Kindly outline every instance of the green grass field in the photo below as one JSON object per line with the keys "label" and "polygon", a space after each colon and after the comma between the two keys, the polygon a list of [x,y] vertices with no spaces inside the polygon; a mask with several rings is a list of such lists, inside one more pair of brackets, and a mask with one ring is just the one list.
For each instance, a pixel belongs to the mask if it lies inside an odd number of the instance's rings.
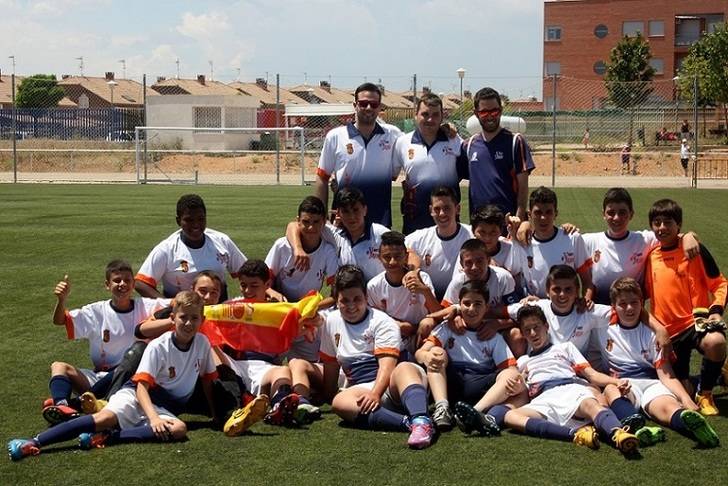
{"label": "green grass field", "polygon": [[[669,431],[667,442],[643,451],[640,460],[627,461],[608,445],[596,452],[569,444],[531,439],[506,432],[499,438],[465,438],[456,430],[441,436],[435,445],[424,451],[407,450],[404,434],[361,431],[346,428],[330,413],[307,429],[290,430],[259,424],[243,437],[229,438],[208,428],[205,417],[189,417],[189,440],[183,443],[126,445],[83,453],[72,442],[43,450],[43,455],[16,463],[0,459],[0,485],[29,484],[241,484],[350,484],[665,484],[674,483],[719,484],[727,474],[728,398],[717,400],[723,416],[711,420],[724,442],[724,448],[697,451],[691,442]],[[72,285],[69,308],[108,298],[103,286],[103,267],[112,258],[127,258],[136,270],[154,245],[176,229],[173,206],[182,193],[196,192],[203,196],[208,208],[208,225],[229,234],[249,258],[264,258],[272,242],[284,232],[285,223],[294,216],[299,199],[313,191],[304,187],[215,187],[96,185],[0,185],[0,208],[4,222],[0,244],[0,314],[3,338],[0,342],[0,442],[37,433],[45,424],[40,414],[40,404],[48,395],[49,364],[56,359],[88,367],[88,344],[66,341],[64,329],[52,325],[53,285],[67,273]],[[654,189],[632,191],[636,207],[635,229],[645,228],[648,204],[662,197],[673,197],[684,206],[686,229],[693,229],[723,267],[728,269],[728,234],[723,227],[728,191]],[[560,220],[577,223],[583,232],[602,230],[601,210],[602,189],[560,189]]]}

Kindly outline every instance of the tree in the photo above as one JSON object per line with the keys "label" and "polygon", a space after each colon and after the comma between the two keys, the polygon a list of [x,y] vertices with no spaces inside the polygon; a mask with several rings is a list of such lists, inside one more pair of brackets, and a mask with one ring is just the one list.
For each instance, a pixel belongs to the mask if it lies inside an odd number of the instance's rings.
{"label": "tree", "polygon": [[55,75],[37,74],[24,79],[19,85],[16,100],[16,106],[23,108],[45,108],[57,106],[59,101],[65,96],[63,89],[58,86]]}
{"label": "tree", "polygon": [[728,28],[727,24],[721,24],[714,32],[705,35],[693,45],[684,61],[680,71],[679,80],[681,92],[689,99],[694,99],[694,77],[697,76],[698,82],[698,102],[708,100],[722,104],[725,124],[728,128]]}
{"label": "tree", "polygon": [[629,132],[628,139],[631,144],[633,129],[634,108],[645,102],[653,90],[652,80],[655,73],[649,62],[652,57],[648,43],[639,32],[635,37],[623,37],[616,46],[611,50],[610,57],[605,77],[605,85],[610,101],[616,106],[629,112]]}

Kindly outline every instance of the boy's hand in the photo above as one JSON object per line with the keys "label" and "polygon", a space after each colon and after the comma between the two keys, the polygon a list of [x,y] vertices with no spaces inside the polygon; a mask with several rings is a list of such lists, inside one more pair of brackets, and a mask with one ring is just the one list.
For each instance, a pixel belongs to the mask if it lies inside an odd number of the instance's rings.
{"label": "boy's hand", "polygon": [[490,320],[486,320],[480,327],[477,332],[477,336],[479,340],[484,341],[488,340],[495,336],[498,331],[496,327],[499,321]]}
{"label": "boy's hand", "polygon": [[591,311],[594,309],[595,303],[590,299],[581,298],[577,298],[575,302],[575,306],[577,313],[581,314],[587,311]]}
{"label": "boy's hand", "polygon": [[662,352],[663,356],[669,356],[672,352],[672,345],[670,335],[664,327],[660,327],[654,331],[657,345],[659,350]]}
{"label": "boy's hand", "polygon": [[694,232],[689,232],[682,235],[682,240],[684,253],[687,259],[690,260],[694,258],[700,254],[700,248],[699,243]]}
{"label": "boy's hand", "polygon": [[518,375],[517,377],[513,377],[508,379],[505,384],[506,393],[510,397],[516,396],[526,390],[525,383],[522,376]]}
{"label": "boy's hand", "polygon": [[70,284],[67,273],[63,279],[56,286],[54,290],[54,294],[60,302],[65,302],[66,298],[70,292]]}
{"label": "boy's hand", "polygon": [[457,316],[459,312],[459,307],[453,304],[452,306],[430,313],[425,316],[427,318],[433,319],[437,321],[446,320],[450,320]]}
{"label": "boy's hand", "polygon": [[506,226],[509,237],[512,239],[516,238],[518,230],[522,222],[518,216],[512,216],[511,213],[506,213],[505,218]]}
{"label": "boy's hand", "polygon": [[462,335],[466,333],[467,327],[461,315],[457,315],[453,318],[447,320],[447,324],[450,329],[451,330],[458,335]]}
{"label": "boy's hand", "polygon": [[375,410],[379,407],[380,398],[377,394],[372,391],[368,391],[358,398],[357,403],[361,414],[368,414]]}
{"label": "boy's hand", "polygon": [[527,305],[528,303],[533,302],[540,300],[539,297],[532,295],[528,295],[521,300],[520,299],[519,304],[523,305]]}
{"label": "boy's hand", "polygon": [[293,250],[294,256],[294,263],[295,269],[301,272],[307,272],[310,268],[310,258],[308,254],[298,249]]}
{"label": "boy's hand", "polygon": [[428,292],[429,288],[421,279],[418,271],[411,271],[407,273],[403,279],[403,282],[408,290],[413,293],[418,293],[422,294]]}
{"label": "boy's hand", "polygon": [[570,235],[577,232],[580,232],[580,229],[575,225],[571,223],[562,223],[561,228],[566,234]]}
{"label": "boy's hand", "polygon": [[631,386],[629,381],[625,379],[620,379],[617,385],[617,386],[622,396],[626,396],[630,392]]}
{"label": "boy's hand", "polygon": [[516,235],[516,241],[523,246],[527,246],[531,244],[531,240],[533,232],[529,221],[523,221],[518,227]]}
{"label": "boy's hand", "polygon": [[686,409],[694,411],[698,411],[701,409],[700,408],[689,396],[684,398],[684,399],[680,401],[681,405]]}
{"label": "boy's hand", "polygon": [[425,364],[428,371],[438,372],[442,369],[446,362],[446,354],[444,349],[437,347],[433,347],[428,353],[425,360]]}
{"label": "boy's hand", "polygon": [[287,300],[285,296],[281,293],[269,287],[266,291],[266,296],[268,301],[275,302],[287,302]]}
{"label": "boy's hand", "polygon": [[173,423],[172,421],[157,417],[150,420],[150,425],[154,433],[157,438],[163,441],[167,441],[171,439],[171,430]]}

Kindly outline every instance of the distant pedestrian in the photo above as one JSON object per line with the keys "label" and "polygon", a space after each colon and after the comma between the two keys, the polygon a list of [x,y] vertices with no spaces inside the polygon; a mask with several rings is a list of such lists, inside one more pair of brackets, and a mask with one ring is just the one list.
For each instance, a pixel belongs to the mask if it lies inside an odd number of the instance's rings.
{"label": "distant pedestrian", "polygon": [[680,161],[684,172],[684,176],[687,177],[688,175],[688,166],[690,155],[690,147],[686,138],[683,138],[681,142],[680,151]]}
{"label": "distant pedestrian", "polygon": [[583,136],[582,143],[584,145],[584,149],[588,151],[590,140],[590,135],[589,128],[586,128]]}
{"label": "distant pedestrian", "polygon": [[630,173],[631,143],[626,143],[623,147],[621,153],[621,164],[622,162],[621,171],[621,175],[629,175]]}
{"label": "distant pedestrian", "polygon": [[686,139],[691,139],[690,125],[687,119],[684,119],[681,125],[680,131],[681,133],[681,138]]}

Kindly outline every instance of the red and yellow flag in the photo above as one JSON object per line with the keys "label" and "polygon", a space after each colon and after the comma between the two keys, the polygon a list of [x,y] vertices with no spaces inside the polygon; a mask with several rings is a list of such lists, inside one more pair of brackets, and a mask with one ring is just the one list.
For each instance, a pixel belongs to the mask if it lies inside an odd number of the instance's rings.
{"label": "red and yellow flag", "polygon": [[251,351],[272,354],[279,354],[285,352],[299,333],[301,319],[314,317],[319,304],[323,298],[321,294],[317,293],[306,297],[297,302],[251,303],[242,300],[204,307],[205,321],[199,331],[206,335],[213,346],[227,345],[239,351]]}

